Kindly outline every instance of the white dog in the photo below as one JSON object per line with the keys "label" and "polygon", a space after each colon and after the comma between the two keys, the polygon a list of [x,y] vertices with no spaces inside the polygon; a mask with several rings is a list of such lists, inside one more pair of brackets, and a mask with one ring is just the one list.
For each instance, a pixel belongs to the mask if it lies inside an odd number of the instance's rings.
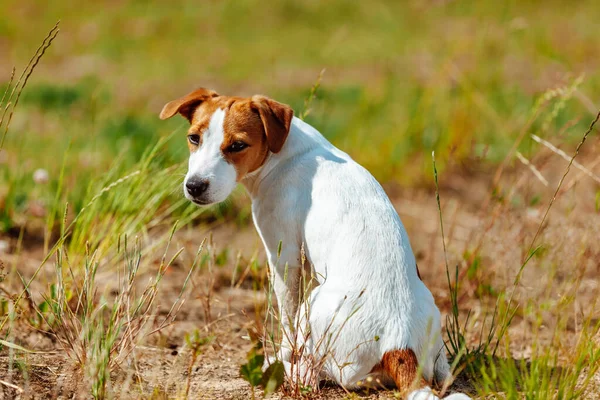
{"label": "white dog", "polygon": [[[370,173],[330,143],[314,128],[294,116],[291,107],[262,96],[247,98],[221,96],[211,90],[199,89],[165,105],[160,115],[163,120],[179,113],[189,120],[188,145],[191,152],[188,171],[184,181],[184,195],[196,204],[204,205],[224,201],[240,181],[251,196],[254,223],[266,249],[272,285],[277,298],[284,334],[279,355],[290,373],[290,362],[296,359],[298,368],[319,367],[319,378],[327,377],[350,389],[374,378],[393,383],[406,394],[415,385],[422,387],[431,382],[443,383],[451,378],[441,335],[440,314],[432,295],[420,278],[408,237],[399,217],[383,189]],[[313,288],[302,301],[301,276],[306,267],[315,281]],[[426,386],[409,394],[410,399],[438,399]],[[305,321],[309,329],[304,331],[293,322]],[[448,398],[463,399],[467,396],[456,394]]]}

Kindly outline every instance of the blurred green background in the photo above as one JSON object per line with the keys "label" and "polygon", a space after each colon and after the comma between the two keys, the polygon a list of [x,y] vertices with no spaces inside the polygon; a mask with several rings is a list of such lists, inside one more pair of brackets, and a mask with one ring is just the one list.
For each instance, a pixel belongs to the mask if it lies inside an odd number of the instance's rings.
{"label": "blurred green background", "polygon": [[[152,172],[186,162],[185,123],[180,117],[164,122],[156,117],[163,104],[201,85],[227,95],[265,94],[293,106],[298,115],[321,70],[327,69],[307,120],[336,145],[347,152],[382,181],[410,185],[431,185],[431,151],[435,149],[440,167],[454,166],[487,171],[504,158],[523,128],[559,143],[571,143],[579,139],[589,120],[600,93],[600,43],[598,39],[600,8],[598,1],[352,1],[348,0],[260,1],[117,1],[95,2],[4,0],[0,1],[0,83],[8,81],[12,66],[22,69],[50,28],[60,19],[61,32],[36,69],[18,107],[0,157],[0,232],[22,226],[29,218],[41,218],[50,225],[66,202],[79,211],[100,188],[136,169],[142,157],[162,138],[166,141],[151,158]],[[164,197],[178,196],[183,166],[161,177]],[[31,177],[39,167],[49,171],[49,183],[39,186]],[[527,139],[519,146],[526,154],[536,149]],[[547,107],[537,107],[546,99],[559,99]],[[33,213],[32,204],[43,211]]]}

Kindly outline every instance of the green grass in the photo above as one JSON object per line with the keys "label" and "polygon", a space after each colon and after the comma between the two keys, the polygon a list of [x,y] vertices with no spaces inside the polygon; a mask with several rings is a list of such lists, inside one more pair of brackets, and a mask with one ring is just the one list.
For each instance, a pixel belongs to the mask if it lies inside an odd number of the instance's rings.
{"label": "green grass", "polygon": [[[221,219],[248,225],[248,201],[239,189],[227,203],[202,210],[192,206],[180,195],[186,161],[185,124],[180,118],[161,122],[156,115],[164,103],[202,85],[226,94],[266,94],[289,104],[334,143],[370,170],[380,181],[405,186],[435,186],[429,156],[435,150],[438,171],[466,170],[488,173],[493,207],[520,207],[540,202],[539,196],[523,204],[489,174],[496,166],[511,168],[516,150],[530,158],[542,147],[528,136],[534,134],[573,150],[595,114],[600,85],[600,46],[596,45],[600,10],[595,1],[566,2],[473,1],[429,2],[281,1],[267,4],[253,0],[151,2],[82,3],[76,7],[64,0],[53,1],[43,8],[32,2],[5,0],[0,7],[0,31],[0,90],[9,86],[10,65],[24,66],[51,26],[61,18],[61,34],[42,59],[23,94],[0,153],[0,237],[43,240],[44,261],[32,277],[0,272],[10,287],[22,279],[26,290],[47,262],[56,258],[55,274],[48,283],[47,297],[33,316],[60,341],[79,363],[90,381],[90,393],[98,398],[111,396],[110,370],[116,367],[111,349],[122,342],[128,314],[124,301],[153,301],[153,297],[137,299],[123,286],[115,304],[83,302],[95,288],[93,278],[98,261],[115,271],[124,263],[123,274],[136,272],[142,257],[171,240],[171,228]],[[468,318],[458,302],[462,281],[448,277],[452,309],[447,325],[448,348],[458,369],[468,375],[478,394],[533,399],[584,397],[599,367],[600,349],[593,339],[598,331],[593,308],[581,317],[573,346],[560,343],[570,316],[577,312],[576,296],[580,275],[562,284],[567,293],[557,307],[548,287],[548,297],[521,302],[512,296],[522,275],[519,270],[514,287],[494,288],[487,274],[482,237],[462,254],[468,268],[464,279],[476,285],[476,297],[494,302],[493,311]],[[513,314],[535,322],[531,338],[532,353],[528,360],[512,360],[509,329]],[[1,345],[18,351],[10,341],[18,318],[9,296],[1,299]],[[544,251],[535,252],[542,223],[529,248],[519,247],[526,257],[534,255],[549,271],[565,260],[547,260]],[[193,350],[189,370],[213,336],[189,335],[187,346]],[[556,321],[550,346],[542,346],[543,316],[552,306]],[[136,247],[133,252],[120,251],[123,238],[138,236],[149,245]],[[49,182],[33,181],[36,169],[47,170]],[[215,257],[215,264],[227,264],[227,251]],[[82,307],[71,311],[67,302],[77,297]],[[137,315],[146,324],[147,314]]]}
{"label": "green grass", "polygon": [[[120,160],[121,168],[134,165],[148,147],[178,128],[182,134],[169,140],[157,156],[163,168],[186,159],[182,120],[162,122],[155,116],[165,102],[203,84],[227,94],[265,93],[292,105],[298,114],[321,68],[327,68],[309,120],[333,142],[353,156],[382,180],[417,185],[430,176],[427,153],[435,149],[440,165],[478,162],[484,167],[501,161],[514,141],[539,96],[548,89],[571,84],[577,76],[588,73],[577,90],[578,96],[557,110],[550,124],[536,123],[529,130],[543,137],[553,136],[568,121],[579,119],[560,139],[569,141],[581,130],[584,117],[591,112],[580,99],[599,91],[600,79],[593,71],[599,67],[600,51],[595,44],[594,20],[600,20],[600,11],[593,1],[581,1],[575,7],[552,1],[541,4],[511,1],[499,6],[492,2],[409,3],[340,1],[299,3],[285,0],[267,6],[249,0],[214,2],[181,1],[176,7],[158,2],[131,2],[109,5],[87,3],[74,8],[67,2],[56,1],[43,12],[22,2],[6,1],[0,5],[0,13],[16,17],[4,22],[0,31],[7,42],[6,59],[21,65],[47,29],[57,18],[62,20],[61,42],[48,53],[24,98],[6,146],[8,161],[1,166],[3,181],[14,187],[9,206],[18,214],[24,214],[27,203],[36,199],[48,207],[64,165],[64,197],[76,210],[83,206],[87,185]],[[35,188],[30,178],[36,168],[46,168],[50,174],[50,182],[45,188]],[[15,215],[3,217],[3,230],[15,226]],[[526,152],[537,147],[528,138],[519,147]],[[35,24],[18,23],[26,18]]]}

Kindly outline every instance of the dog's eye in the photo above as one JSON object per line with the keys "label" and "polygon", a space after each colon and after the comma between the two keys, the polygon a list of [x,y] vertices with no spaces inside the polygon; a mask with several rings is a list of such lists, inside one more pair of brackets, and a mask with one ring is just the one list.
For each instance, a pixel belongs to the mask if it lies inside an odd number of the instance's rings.
{"label": "dog's eye", "polygon": [[226,149],[230,152],[239,152],[243,150],[249,146],[245,143],[241,141],[237,141],[235,142]]}
{"label": "dog's eye", "polygon": [[199,146],[199,142],[200,138],[199,135],[195,134],[191,134],[187,136],[190,143],[197,146],[198,144]]}

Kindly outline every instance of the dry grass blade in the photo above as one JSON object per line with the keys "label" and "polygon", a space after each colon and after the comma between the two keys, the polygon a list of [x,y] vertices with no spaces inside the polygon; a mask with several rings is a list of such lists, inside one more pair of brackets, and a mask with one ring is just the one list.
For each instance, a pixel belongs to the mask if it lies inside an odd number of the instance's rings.
{"label": "dry grass blade", "polygon": [[[575,152],[571,158],[567,167],[564,173],[559,182],[552,198],[549,204],[539,225],[535,235],[531,242],[528,252],[530,254],[547,218],[548,214],[554,203],[563,183],[571,168],[582,146],[586,142],[587,138],[594,128],[595,125],[600,118],[600,109],[595,118],[591,123],[588,129],[584,134],[581,140],[577,146]],[[527,262],[524,262],[516,278],[515,284],[518,284],[524,268]]]}
{"label": "dry grass blade", "polygon": [[584,94],[581,90],[577,89],[576,91],[575,89],[574,95],[580,102],[588,111],[589,113],[593,115],[596,111],[596,107],[594,103],[588,96]]}
{"label": "dry grass blade", "polygon": [[30,350],[11,342],[4,340],[0,339],[0,345],[25,353],[35,354],[48,354],[52,352],[37,351],[34,351]]}
{"label": "dry grass blade", "polygon": [[[128,247],[126,235],[123,240],[123,246],[119,246],[122,264],[118,288],[114,296],[109,298],[99,294],[96,273],[101,260],[97,259],[96,254],[88,251],[81,267],[74,270],[83,270],[84,279],[81,285],[76,278],[70,283],[65,280],[63,275],[65,270],[73,271],[64,248],[58,248],[55,272],[56,276],[55,290],[43,298],[48,307],[42,308],[34,306],[37,313],[47,326],[48,331],[62,348],[64,354],[74,361],[83,372],[93,396],[97,398],[106,398],[110,392],[110,373],[127,362],[135,369],[137,365],[134,350],[148,335],[160,331],[175,319],[178,311],[185,298],[186,290],[193,273],[198,270],[197,266],[200,250],[182,287],[180,294],[166,317],[155,327],[158,306],[156,302],[160,283],[167,270],[181,253],[179,250],[168,262],[166,255],[177,227],[176,223],[172,229],[161,263],[155,276],[144,286],[138,286],[140,267],[142,263],[142,247],[140,241],[136,239],[133,248]],[[77,303],[75,310],[71,307],[72,300]],[[74,294],[75,298],[70,298],[69,293]]]}
{"label": "dry grass blade", "polygon": [[[60,21],[58,21],[53,28],[52,28],[44,39],[42,43],[38,48],[19,78],[7,100],[8,103],[0,120],[0,129],[2,126],[6,113],[12,104],[12,107],[8,117],[0,143],[0,149],[2,149],[6,135],[16,108],[19,102],[20,96],[28,81],[31,75],[48,48],[49,48],[59,32],[59,25]],[[16,96],[13,103],[12,101],[13,96]]]}
{"label": "dry grass blade", "polygon": [[513,283],[513,289],[509,297],[501,326],[503,328],[507,326],[507,321],[513,318],[510,316],[511,312],[513,317],[516,312],[516,308],[511,308],[516,289],[521,279],[524,270],[529,261],[535,254],[539,248],[534,249],[534,246],[540,234],[545,222],[571,167],[581,148],[594,128],[595,125],[600,118],[600,109],[584,134],[581,141],[577,146],[575,152],[571,158],[567,167],[556,188],[552,198],[544,214],[536,232],[525,254],[525,258],[522,263]]}
{"label": "dry grass blade", "polygon": [[[543,95],[539,97],[531,112],[527,121],[520,131],[516,139],[506,156],[500,164],[494,175],[493,182],[493,187],[497,187],[504,170],[515,153],[516,153],[519,146],[529,130],[544,108],[549,105],[551,100],[558,98],[559,101],[552,111],[552,115],[555,115],[561,105],[564,105],[564,101],[572,96],[573,93],[582,82],[582,76],[580,76],[569,86],[555,88],[547,90]],[[545,125],[550,121],[547,118]]]}
{"label": "dry grass blade", "polygon": [[534,175],[543,185],[547,187],[549,184],[548,182],[537,168],[526,158],[519,152],[517,150],[516,155],[520,162],[521,162],[530,169],[530,170]]}
{"label": "dry grass blade", "polygon": [[441,230],[442,241],[446,267],[447,273],[449,270],[448,259],[446,245],[445,241],[445,237],[443,221],[440,198],[439,194],[438,175],[435,160],[435,152],[432,152],[432,160],[433,164],[434,178],[436,190],[436,201],[438,209],[440,226]]}
{"label": "dry grass blade", "polygon": [[[563,192],[567,192],[575,185],[586,176],[588,175],[584,172],[580,172],[577,176],[575,176],[563,190]],[[597,157],[595,160],[588,164],[587,169],[591,170],[600,165],[600,157]]]}
{"label": "dry grass blade", "polygon": [[[69,225],[66,224],[67,207],[65,207],[65,211],[63,219],[63,230],[59,238],[41,262],[38,268],[34,272],[27,282],[23,282],[24,288],[15,300],[15,304],[18,304],[42,268],[50,258],[64,243],[70,232],[71,227],[75,226],[76,222],[83,212],[105,193],[108,192],[116,186],[139,174],[140,171],[135,171],[119,179],[105,187],[95,195],[89,203],[83,207]],[[7,316],[0,324],[0,329],[2,329],[8,320]]]}
{"label": "dry grass blade", "polygon": [[[7,86],[0,102],[0,108],[4,106],[5,101],[6,97],[10,90],[15,76],[16,70],[13,66],[12,72],[11,70],[11,75],[7,84]],[[0,127],[1,125],[1,121],[3,118],[5,113],[8,108],[9,104],[7,104],[5,110],[4,110],[2,118],[0,118]]]}
{"label": "dry grass blade", "polygon": [[315,83],[311,88],[309,95],[305,100],[303,110],[299,117],[299,118],[303,120],[310,114],[311,110],[311,105],[321,84],[322,78],[326,70],[324,67],[320,72]]}
{"label": "dry grass blade", "polygon": [[569,162],[575,167],[582,171],[586,175],[598,183],[600,183],[600,178],[584,166],[576,161],[562,150],[556,147],[551,143],[534,134],[530,134],[531,138],[535,141],[543,145],[562,158]]}
{"label": "dry grass blade", "polygon": [[20,387],[11,383],[7,382],[3,380],[0,380],[0,384],[15,390],[20,394],[24,392],[24,390]]}

